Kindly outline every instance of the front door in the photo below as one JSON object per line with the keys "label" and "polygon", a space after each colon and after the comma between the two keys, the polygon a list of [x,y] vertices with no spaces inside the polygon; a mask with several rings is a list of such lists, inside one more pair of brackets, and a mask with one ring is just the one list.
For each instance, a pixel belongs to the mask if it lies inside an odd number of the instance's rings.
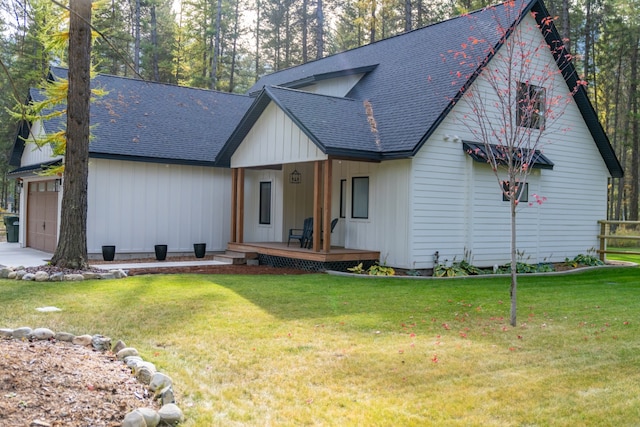
{"label": "front door", "polygon": [[27,241],[26,245],[35,249],[50,253],[54,253],[57,243],[57,222],[58,192],[55,191],[55,180],[44,181],[29,183],[29,187],[27,207]]}

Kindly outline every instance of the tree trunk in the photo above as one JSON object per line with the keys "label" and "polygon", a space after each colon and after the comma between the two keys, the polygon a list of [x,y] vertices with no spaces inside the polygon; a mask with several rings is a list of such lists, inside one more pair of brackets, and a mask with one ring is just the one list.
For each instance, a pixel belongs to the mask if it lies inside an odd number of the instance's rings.
{"label": "tree trunk", "polygon": [[562,5],[562,36],[566,50],[570,52],[571,50],[570,31],[569,0],[563,0]]}
{"label": "tree trunk", "polygon": [[307,13],[308,7],[308,0],[302,0],[301,19],[302,41],[302,63],[308,63],[308,11]]}
{"label": "tree trunk", "polygon": [[637,35],[633,39],[631,57],[630,84],[629,95],[631,98],[631,126],[632,130],[631,135],[631,171],[629,179],[630,187],[629,203],[628,208],[629,216],[629,220],[634,221],[638,221],[639,200],[638,201],[640,164],[639,160],[640,140],[640,130],[638,112],[638,96],[637,92],[638,88],[638,47],[640,40]]}
{"label": "tree trunk", "polygon": [[221,20],[222,6],[222,0],[217,0],[217,5],[215,25],[215,39],[213,51],[212,55],[211,84],[211,89],[216,89],[218,64],[219,60],[220,46]]}
{"label": "tree trunk", "polygon": [[373,44],[376,40],[376,2],[375,0],[371,0],[370,4],[371,8],[370,13],[371,13],[370,20],[370,38],[369,42]]}
{"label": "tree trunk", "polygon": [[140,0],[135,0],[135,15],[134,29],[135,33],[134,40],[134,69],[136,74],[139,74],[140,58],[140,44],[141,40],[140,27],[140,21],[141,9]]}
{"label": "tree trunk", "polygon": [[411,0],[405,0],[404,5],[405,18],[404,21],[404,31],[407,32],[411,31],[412,27],[412,17]]}
{"label": "tree trunk", "polygon": [[150,8],[151,28],[151,33],[152,57],[152,64],[153,78],[156,82],[160,81],[159,70],[159,61],[158,54],[159,50],[157,32],[157,27],[156,6],[155,2],[152,3]]}
{"label": "tree trunk", "polygon": [[260,75],[259,71],[260,49],[260,0],[256,0],[256,19],[255,42],[255,82],[259,81],[258,80]]}
{"label": "tree trunk", "polygon": [[516,214],[517,202],[516,193],[517,195],[515,175],[510,180],[509,186],[510,198],[511,222],[511,275],[510,298],[511,302],[510,313],[510,322],[511,326],[515,327],[517,323],[517,256],[516,221]]}
{"label": "tree trunk", "polygon": [[316,59],[321,59],[324,55],[324,19],[323,4],[322,0],[317,0],[316,21],[317,21],[316,36]]}
{"label": "tree trunk", "polygon": [[592,39],[591,32],[591,0],[586,0],[586,11],[584,32],[585,40],[585,45],[583,70],[584,79],[588,81],[589,79],[589,72],[590,68],[589,64],[590,60],[590,55]]}
{"label": "tree trunk", "polygon": [[82,269],[88,268],[86,237],[88,163],[90,113],[89,115],[90,87],[91,19],[91,0],[70,0],[70,9],[68,75],[69,85],[68,90],[65,165],[60,231],[60,235],[57,247],[50,264],[63,268]]}
{"label": "tree trunk", "polygon": [[236,65],[237,45],[238,40],[239,36],[239,0],[236,0],[235,5],[234,27],[232,47],[231,61],[230,70],[229,87],[228,91],[233,93],[235,83],[234,82],[234,78]]}

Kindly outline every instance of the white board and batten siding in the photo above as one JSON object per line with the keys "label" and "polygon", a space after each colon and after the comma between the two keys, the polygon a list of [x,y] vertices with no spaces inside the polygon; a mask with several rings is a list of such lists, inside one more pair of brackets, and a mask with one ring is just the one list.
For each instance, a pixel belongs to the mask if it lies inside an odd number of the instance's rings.
{"label": "white board and batten siding", "polygon": [[327,155],[322,152],[286,114],[272,102],[266,108],[232,156],[231,161],[231,168],[246,167],[255,167],[321,160],[327,160]]}
{"label": "white board and batten siding", "polygon": [[116,253],[144,254],[153,253],[155,244],[167,244],[169,252],[193,252],[193,243],[206,243],[208,251],[224,251],[229,238],[231,177],[229,169],[195,166],[134,162],[91,158],[89,167],[87,236],[88,252],[92,254],[101,253],[101,245],[116,245]]}
{"label": "white board and batten siding", "polygon": [[[506,263],[509,259],[510,241],[510,216],[508,202],[504,202],[496,178],[488,165],[472,161],[462,149],[462,140],[476,140],[460,120],[470,109],[464,98],[453,110],[414,158],[412,174],[413,186],[411,224],[413,231],[412,256],[417,268],[428,268],[433,266],[433,253],[439,250],[440,262],[464,259],[465,251],[470,251],[473,264],[481,266]],[[549,125],[542,148],[545,154],[554,164],[553,170],[534,170],[529,177],[529,200],[533,206],[523,203],[517,213],[517,247],[524,254],[523,261],[530,262],[560,261],[597,247],[598,220],[606,217],[608,171],[576,105],[572,100],[557,120]],[[552,84],[560,91],[568,92],[567,85],[558,73]],[[538,60],[552,67],[554,63],[551,53],[547,51]],[[541,206],[536,203],[534,194],[547,198]],[[484,85],[482,76],[473,85]],[[524,22],[529,26],[531,18],[527,17]],[[537,32],[532,34],[534,38],[542,36]]]}

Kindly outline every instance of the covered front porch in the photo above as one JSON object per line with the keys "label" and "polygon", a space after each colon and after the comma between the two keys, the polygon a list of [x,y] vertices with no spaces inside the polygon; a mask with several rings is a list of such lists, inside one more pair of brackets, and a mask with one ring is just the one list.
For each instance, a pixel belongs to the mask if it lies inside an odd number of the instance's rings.
{"label": "covered front porch", "polygon": [[329,252],[316,252],[311,249],[301,248],[297,245],[287,246],[287,243],[277,242],[243,243],[229,242],[228,247],[229,251],[241,253],[255,253],[261,264],[279,267],[290,267],[313,271],[337,270],[341,272],[362,262],[365,267],[371,265],[379,259],[380,253],[376,251],[349,249],[333,246]]}

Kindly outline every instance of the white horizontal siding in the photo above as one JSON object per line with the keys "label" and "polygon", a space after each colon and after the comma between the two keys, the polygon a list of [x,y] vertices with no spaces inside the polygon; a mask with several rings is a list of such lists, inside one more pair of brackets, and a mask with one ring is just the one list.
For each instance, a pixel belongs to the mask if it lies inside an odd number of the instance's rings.
{"label": "white horizontal siding", "polygon": [[207,250],[220,251],[225,249],[229,238],[230,216],[230,194],[231,184],[229,169],[91,159],[89,171],[87,237],[88,253],[100,253],[102,245],[116,245],[117,253],[151,253],[155,244],[167,244],[169,252],[193,251],[193,243],[207,243]]}
{"label": "white horizontal siding", "polygon": [[253,126],[248,134],[234,153],[231,160],[231,167],[251,167],[321,160],[325,160],[327,157],[300,129],[281,109],[271,102]]}
{"label": "white horizontal siding", "polygon": [[[439,251],[441,260],[462,259],[466,250],[470,252],[476,265],[500,264],[509,260],[510,240],[510,217],[508,201],[504,203],[495,177],[488,165],[472,161],[462,150],[461,140],[478,140],[468,126],[471,109],[464,98],[460,101],[413,160],[413,207],[411,221],[414,236],[411,255],[417,267],[431,267],[434,251]],[[554,164],[553,170],[534,171],[529,178],[529,200],[534,206],[520,206],[517,216],[517,246],[527,262],[558,261],[586,252],[597,245],[598,220],[606,217],[606,194],[608,171],[575,103],[571,100],[560,117],[547,123],[547,132],[541,148]],[[565,81],[558,74],[546,83],[547,95],[569,93]],[[528,66],[529,72],[555,66],[551,54],[543,49],[538,63]],[[473,85],[486,95],[492,93],[481,76]],[[537,43],[542,40],[539,32],[533,31],[525,36]],[[535,203],[534,192],[547,199],[540,207]],[[487,115],[499,122],[501,114],[489,111]],[[530,27],[533,21],[528,16],[523,23]],[[491,66],[500,66],[495,60]]]}

